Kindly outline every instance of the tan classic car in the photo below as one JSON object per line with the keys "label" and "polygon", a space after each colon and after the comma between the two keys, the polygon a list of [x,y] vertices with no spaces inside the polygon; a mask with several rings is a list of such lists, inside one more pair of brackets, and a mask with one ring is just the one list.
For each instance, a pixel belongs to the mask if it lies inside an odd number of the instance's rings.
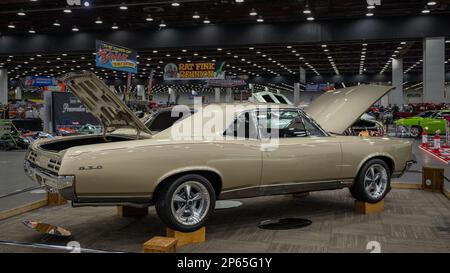
{"label": "tan classic car", "polygon": [[87,206],[125,205],[146,207],[154,204],[161,220],[171,228],[187,232],[196,230],[205,224],[212,213],[217,199],[225,199],[337,189],[348,187],[356,199],[372,203],[382,200],[389,191],[391,177],[399,177],[413,162],[411,142],[401,139],[384,137],[380,138],[346,136],[342,135],[373,103],[387,93],[392,87],[380,86],[358,86],[326,93],[319,98],[305,111],[289,105],[271,104],[220,104],[186,108],[186,115],[172,110],[176,122],[170,127],[157,133],[136,117],[105,84],[90,73],[85,72],[67,75],[62,79],[66,85],[104,125],[103,135],[76,136],[37,141],[31,145],[24,161],[25,172],[49,191],[58,192],[67,199],[71,200],[74,207]]}

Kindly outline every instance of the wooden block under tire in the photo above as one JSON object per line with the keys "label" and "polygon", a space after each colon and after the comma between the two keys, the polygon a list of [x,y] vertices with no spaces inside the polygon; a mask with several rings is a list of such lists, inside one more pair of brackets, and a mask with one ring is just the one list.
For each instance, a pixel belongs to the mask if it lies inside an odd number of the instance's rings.
{"label": "wooden block under tire", "polygon": [[442,168],[436,168],[428,167],[424,166],[422,169],[422,188],[425,190],[433,192],[444,192],[444,169]]}
{"label": "wooden block under tire", "polygon": [[156,236],[144,243],[143,250],[144,253],[176,253],[177,239],[173,238],[158,236]]}
{"label": "wooden block under tire", "polygon": [[117,215],[121,217],[142,217],[147,215],[148,213],[148,207],[140,208],[133,207],[129,206],[117,206]]}
{"label": "wooden block under tire", "polygon": [[67,200],[62,197],[59,193],[47,193],[47,200],[48,200],[47,204],[50,205],[54,206],[63,205],[67,203]]}
{"label": "wooden block under tire", "polygon": [[188,232],[183,232],[175,230],[173,230],[169,228],[166,229],[166,233],[167,237],[169,237],[177,239],[177,247],[181,247],[185,245],[196,243],[201,243],[205,241],[206,239],[206,229],[207,228],[203,227],[198,230],[193,232],[186,233]]}
{"label": "wooden block under tire", "polygon": [[384,211],[384,200],[379,201],[381,202],[375,203],[369,203],[356,200],[355,201],[355,212],[365,214],[372,214],[379,213]]}

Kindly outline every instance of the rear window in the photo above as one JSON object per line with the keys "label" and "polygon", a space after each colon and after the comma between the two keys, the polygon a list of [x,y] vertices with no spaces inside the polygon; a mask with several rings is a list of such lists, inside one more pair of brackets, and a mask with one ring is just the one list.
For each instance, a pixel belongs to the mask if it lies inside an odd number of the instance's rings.
{"label": "rear window", "polygon": [[283,96],[278,95],[274,95],[280,103],[284,104],[288,104],[286,100],[285,100]]}
{"label": "rear window", "polygon": [[262,95],[263,99],[267,102],[269,103],[273,103],[275,102],[270,95],[266,94],[267,95]]}
{"label": "rear window", "polygon": [[147,125],[150,131],[154,131],[159,132],[164,130],[170,127],[176,122],[191,115],[191,113],[187,114],[189,115],[184,115],[183,112],[178,113],[178,116],[173,117],[171,111],[164,111],[157,114],[156,115]]}

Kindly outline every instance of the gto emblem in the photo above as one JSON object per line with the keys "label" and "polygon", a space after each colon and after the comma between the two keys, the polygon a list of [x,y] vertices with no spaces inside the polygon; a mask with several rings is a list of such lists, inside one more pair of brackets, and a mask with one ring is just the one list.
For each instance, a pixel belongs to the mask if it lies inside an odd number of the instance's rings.
{"label": "gto emblem", "polygon": [[83,166],[79,167],[80,172],[81,171],[96,170],[103,169],[103,166],[99,165],[95,166]]}

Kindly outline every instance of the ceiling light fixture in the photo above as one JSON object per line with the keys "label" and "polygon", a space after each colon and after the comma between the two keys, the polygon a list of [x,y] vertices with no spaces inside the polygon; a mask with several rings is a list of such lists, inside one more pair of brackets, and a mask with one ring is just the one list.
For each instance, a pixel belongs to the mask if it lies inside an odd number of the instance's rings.
{"label": "ceiling light fixture", "polygon": [[365,16],[370,17],[374,15],[372,12],[369,12],[365,14],[367,15]]}
{"label": "ceiling light fixture", "polygon": [[159,25],[162,29],[163,28],[167,27],[166,23],[163,21],[161,21]]}
{"label": "ceiling light fixture", "polygon": [[62,11],[65,13],[70,13],[73,11],[69,8],[66,8]]}
{"label": "ceiling light fixture", "polygon": [[15,25],[13,23],[9,23],[8,28],[13,29],[15,28]]}
{"label": "ceiling light fixture", "polygon": [[256,21],[259,23],[260,23],[264,22],[264,18],[263,20],[262,16],[259,16]]}
{"label": "ceiling light fixture", "polygon": [[304,10],[303,11],[304,14],[311,14],[311,10],[310,10],[308,5],[306,5]]}
{"label": "ceiling light fixture", "polygon": [[118,25],[115,23],[114,23],[111,28],[115,30],[119,29]]}
{"label": "ceiling light fixture", "polygon": [[17,14],[17,15],[22,16],[26,16],[26,14],[23,10],[22,8]]}
{"label": "ceiling light fixture", "polygon": [[97,17],[97,19],[95,21],[96,24],[102,24],[103,22],[100,17]]}
{"label": "ceiling light fixture", "polygon": [[430,10],[428,8],[424,8],[426,9],[422,10],[422,14],[426,14],[430,13]]}
{"label": "ceiling light fixture", "polygon": [[77,32],[79,31],[79,29],[75,24],[72,28],[72,31]]}
{"label": "ceiling light fixture", "polygon": [[32,34],[35,34],[36,32],[32,27],[28,32]]}
{"label": "ceiling light fixture", "polygon": [[427,5],[432,6],[436,5],[438,3],[434,1],[429,1],[428,0]]}
{"label": "ceiling light fixture", "polygon": [[257,16],[258,14],[255,9],[252,9],[249,14],[251,16]]}
{"label": "ceiling light fixture", "polygon": [[146,17],[145,21],[146,20],[148,22],[152,22],[154,20],[150,14]]}
{"label": "ceiling light fixture", "polygon": [[53,24],[53,26],[60,27],[61,25],[58,20],[55,20]]}
{"label": "ceiling light fixture", "polygon": [[310,16],[306,18],[308,19],[306,20],[310,21],[314,21],[315,20],[313,16]]}
{"label": "ceiling light fixture", "polygon": [[203,21],[204,24],[209,24],[212,22],[207,18],[209,17],[205,17],[205,19]]}
{"label": "ceiling light fixture", "polygon": [[126,3],[122,3],[120,7],[118,8],[121,10],[128,10],[128,7],[124,4]]}
{"label": "ceiling light fixture", "polygon": [[90,6],[90,2],[88,1],[84,1],[83,5],[85,6],[83,7],[89,7]]}
{"label": "ceiling light fixture", "polygon": [[179,2],[175,1],[171,3],[171,6],[175,7],[179,7],[181,4]]}
{"label": "ceiling light fixture", "polygon": [[195,11],[192,17],[194,19],[200,19],[200,16],[198,12],[196,11]]}

